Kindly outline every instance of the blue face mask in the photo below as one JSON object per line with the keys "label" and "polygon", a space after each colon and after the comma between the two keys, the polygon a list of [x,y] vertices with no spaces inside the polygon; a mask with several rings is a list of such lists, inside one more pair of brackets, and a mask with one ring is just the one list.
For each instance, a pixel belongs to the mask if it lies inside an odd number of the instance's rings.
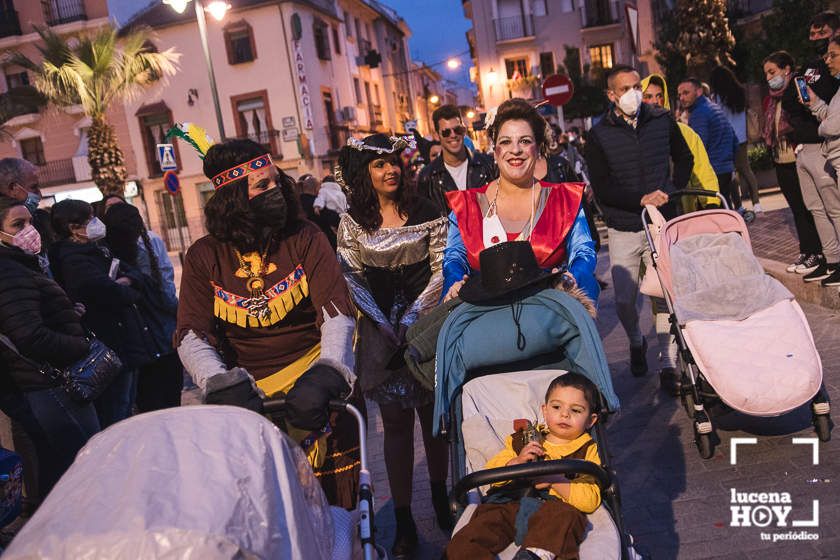
{"label": "blue face mask", "polygon": [[38,208],[41,198],[41,196],[35,193],[29,192],[28,191],[26,199],[24,203],[25,207],[34,215],[35,212]]}

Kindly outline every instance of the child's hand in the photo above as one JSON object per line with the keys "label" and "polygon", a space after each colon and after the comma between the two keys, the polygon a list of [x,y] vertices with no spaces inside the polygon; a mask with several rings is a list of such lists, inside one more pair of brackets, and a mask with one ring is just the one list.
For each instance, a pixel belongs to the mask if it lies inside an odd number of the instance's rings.
{"label": "child's hand", "polygon": [[518,456],[510,460],[507,464],[507,466],[522,464],[536,460],[545,455],[545,451],[539,443],[534,441],[531,441],[523,447]]}

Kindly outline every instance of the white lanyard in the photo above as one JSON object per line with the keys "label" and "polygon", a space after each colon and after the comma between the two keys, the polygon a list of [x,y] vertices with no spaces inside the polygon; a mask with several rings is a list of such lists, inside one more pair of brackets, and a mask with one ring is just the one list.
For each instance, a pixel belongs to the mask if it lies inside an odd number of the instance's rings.
{"label": "white lanyard", "polygon": [[[483,244],[486,249],[500,243],[508,241],[507,233],[499,217],[497,209],[497,201],[500,188],[499,180],[497,180],[497,189],[493,200],[490,204],[482,222]],[[536,182],[531,188],[532,199],[531,202],[531,213],[528,225],[529,230],[528,235],[528,241],[530,241],[533,230],[534,223]]]}

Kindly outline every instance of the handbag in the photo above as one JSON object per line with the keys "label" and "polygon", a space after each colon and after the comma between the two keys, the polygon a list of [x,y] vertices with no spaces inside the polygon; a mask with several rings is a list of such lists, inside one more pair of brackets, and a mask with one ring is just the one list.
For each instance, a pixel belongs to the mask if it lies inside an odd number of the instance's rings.
{"label": "handbag", "polygon": [[34,367],[49,379],[64,389],[69,396],[78,402],[89,402],[95,399],[106,389],[121,370],[123,364],[115,352],[92,334],[88,339],[90,349],[87,356],[70,366],[61,369],[53,367],[48,364],[42,365],[22,355],[8,337],[0,334],[0,340],[27,363]]}

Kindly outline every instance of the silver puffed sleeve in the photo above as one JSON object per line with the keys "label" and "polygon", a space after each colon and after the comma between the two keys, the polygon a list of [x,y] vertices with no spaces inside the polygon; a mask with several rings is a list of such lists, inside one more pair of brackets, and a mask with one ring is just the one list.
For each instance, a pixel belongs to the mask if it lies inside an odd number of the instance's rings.
{"label": "silver puffed sleeve", "polygon": [[363,272],[363,265],[360,253],[358,237],[363,234],[363,230],[355,224],[349,214],[343,214],[337,232],[337,255],[352,298],[357,308],[377,324],[390,324],[386,317],[373,298]]}
{"label": "silver puffed sleeve", "polygon": [[430,281],[402,317],[400,323],[406,326],[412,325],[417,319],[420,314],[431,309],[437,305],[440,299],[443,282],[443,275],[442,270],[444,250],[447,238],[448,217],[441,218],[428,222],[428,254],[431,270]]}

